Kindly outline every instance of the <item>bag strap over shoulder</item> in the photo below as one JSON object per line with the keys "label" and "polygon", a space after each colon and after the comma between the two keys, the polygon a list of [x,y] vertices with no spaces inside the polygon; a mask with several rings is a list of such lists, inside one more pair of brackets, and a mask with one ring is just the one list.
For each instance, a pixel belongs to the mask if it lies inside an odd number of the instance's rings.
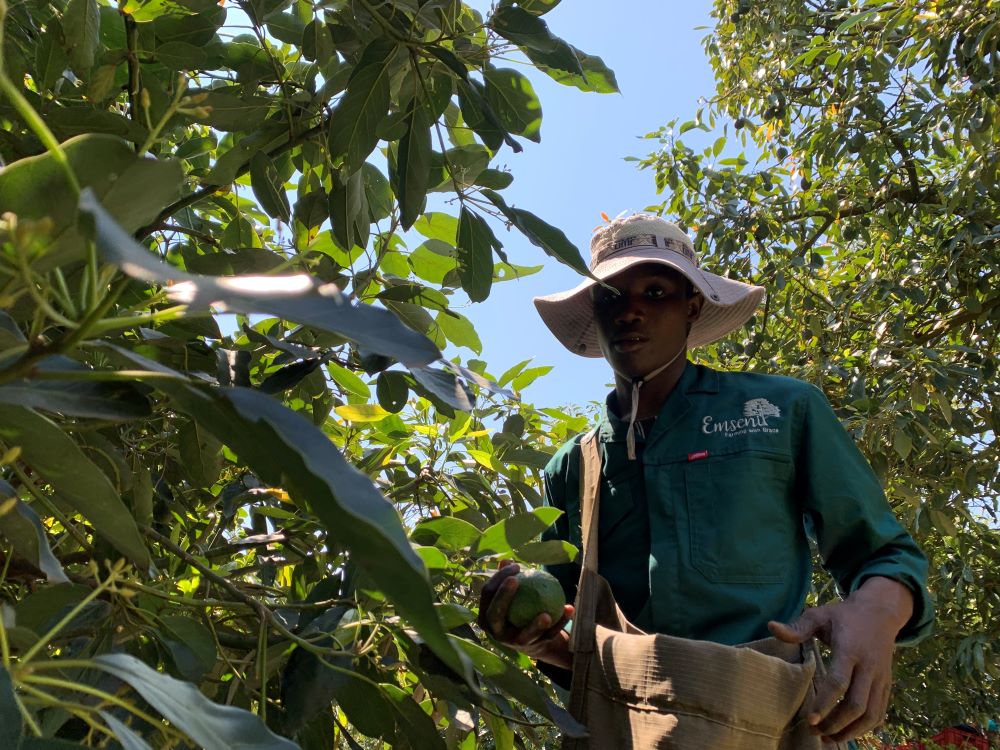
{"label": "bag strap over shoulder", "polygon": [[586,687],[592,654],[595,647],[597,585],[599,496],[601,460],[598,448],[597,431],[593,430],[585,435],[581,442],[580,490],[582,559],[569,647],[572,654],[572,680],[569,709],[574,717],[582,721],[586,714]]}
{"label": "bag strap over shoulder", "polygon": [[570,646],[574,654],[589,653],[593,648],[596,609],[597,605],[595,586],[597,580],[598,558],[598,542],[599,494],[601,461],[595,430],[586,434],[581,442],[580,496],[582,557],[580,577],[578,583]]}
{"label": "bag strap over shoulder", "polygon": [[588,433],[581,442],[581,478],[580,501],[581,505],[582,565],[596,574],[598,568],[598,537],[599,495],[601,464],[596,430]]}

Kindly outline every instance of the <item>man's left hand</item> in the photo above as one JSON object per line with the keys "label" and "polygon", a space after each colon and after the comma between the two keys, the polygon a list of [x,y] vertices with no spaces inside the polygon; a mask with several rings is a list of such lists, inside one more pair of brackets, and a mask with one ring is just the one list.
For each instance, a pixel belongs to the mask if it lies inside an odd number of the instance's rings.
{"label": "man's left hand", "polygon": [[767,627],[776,638],[789,643],[801,644],[816,636],[832,648],[832,660],[826,674],[816,679],[816,690],[806,705],[807,721],[825,741],[841,742],[858,737],[880,725],[885,719],[891,688],[892,658],[896,636],[913,614],[913,595],[907,587],[892,579],[876,576],[868,579],[844,601],[808,609],[793,623],[770,622]]}

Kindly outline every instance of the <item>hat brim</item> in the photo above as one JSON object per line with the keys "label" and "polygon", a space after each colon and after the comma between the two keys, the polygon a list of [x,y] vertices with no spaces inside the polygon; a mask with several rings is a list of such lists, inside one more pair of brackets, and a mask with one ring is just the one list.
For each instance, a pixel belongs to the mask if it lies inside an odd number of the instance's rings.
{"label": "hat brim", "polygon": [[[699,318],[692,325],[688,338],[688,347],[693,348],[711,343],[742,326],[751,316],[765,295],[765,288],[725,278],[702,270],[681,256],[676,260],[664,258],[662,249],[653,247],[636,247],[628,253],[604,261],[591,271],[596,279],[603,281],[635,265],[653,263],[673,268],[689,279],[705,298]],[[572,290],[534,298],[534,303],[544,323],[562,344],[573,353],[587,357],[598,358],[602,356],[599,345],[590,290],[599,282],[589,277]]]}

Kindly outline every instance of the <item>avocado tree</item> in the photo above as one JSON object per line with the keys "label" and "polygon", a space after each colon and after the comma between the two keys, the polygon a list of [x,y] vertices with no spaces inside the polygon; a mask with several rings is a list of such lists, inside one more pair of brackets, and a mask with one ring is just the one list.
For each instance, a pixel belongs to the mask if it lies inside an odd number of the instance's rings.
{"label": "avocado tree", "polygon": [[578,251],[559,230],[501,196],[514,177],[495,165],[540,136],[541,106],[525,75],[501,61],[513,53],[560,82],[590,93],[617,90],[610,69],[551,33],[542,16],[559,0],[502,1],[486,16],[458,0],[247,0],[231,7],[215,0],[61,0],[0,2],[0,215],[0,747],[249,748],[507,748],[540,744],[554,731],[580,731],[524,659],[482,641],[471,626],[479,584],[496,554],[534,563],[564,561],[576,553],[568,545],[535,541],[553,514],[540,508],[539,473],[553,446],[584,426],[581,417],[526,405],[518,394],[547,370],[522,363],[505,373],[489,374],[475,329],[458,308],[487,298],[493,284],[537,271],[508,263],[503,243],[528,241],[558,262],[586,271]]}
{"label": "avocado tree", "polygon": [[[928,733],[954,722],[988,719],[1000,703],[1000,628],[1000,537],[997,532],[1000,407],[1000,298],[994,280],[1000,269],[1000,10],[995,2],[947,0],[822,0],[803,2],[716,0],[716,26],[705,40],[718,90],[692,120],[672,122],[654,135],[659,149],[644,160],[665,198],[659,208],[692,229],[709,266],[768,287],[767,305],[741,333],[707,350],[705,360],[727,367],[790,373],[821,386],[870,460],[900,518],[928,552],[938,615],[936,634],[915,648],[901,650],[890,724],[903,734]],[[712,146],[696,149],[684,143],[700,131],[711,134]],[[817,577],[818,596],[829,596],[829,585]]]}

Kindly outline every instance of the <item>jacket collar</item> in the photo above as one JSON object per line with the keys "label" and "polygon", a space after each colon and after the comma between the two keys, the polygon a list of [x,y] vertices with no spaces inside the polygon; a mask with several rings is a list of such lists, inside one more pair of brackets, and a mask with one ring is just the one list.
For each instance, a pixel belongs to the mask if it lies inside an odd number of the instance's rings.
{"label": "jacket collar", "polygon": [[[653,431],[646,440],[641,436],[637,437],[639,442],[643,442],[670,428],[690,407],[689,394],[713,394],[719,392],[719,372],[703,365],[697,365],[688,361],[679,381],[662,406]],[[613,390],[606,399],[598,429],[599,441],[604,442],[625,442],[628,429],[628,422],[616,416],[610,406],[614,395]]]}

